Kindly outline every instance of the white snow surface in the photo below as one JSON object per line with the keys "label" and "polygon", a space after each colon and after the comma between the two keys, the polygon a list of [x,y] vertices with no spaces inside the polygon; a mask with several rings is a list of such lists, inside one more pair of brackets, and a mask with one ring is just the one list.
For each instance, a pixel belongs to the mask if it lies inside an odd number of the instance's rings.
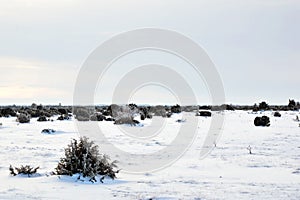
{"label": "white snow surface", "polygon": [[[294,120],[300,112],[281,111],[282,117],[278,118],[274,117],[272,111],[253,113],[249,111],[225,111],[221,112],[213,112],[213,115],[221,114],[225,116],[225,120],[220,137],[211,153],[205,159],[199,159],[200,150],[212,118],[199,117],[198,132],[197,137],[187,152],[177,161],[172,165],[159,171],[140,174],[131,174],[120,171],[116,180],[105,179],[103,183],[94,183],[77,181],[77,177],[60,176],[50,175],[56,166],[60,158],[64,156],[64,149],[69,144],[71,139],[80,137],[73,120],[65,121],[57,121],[39,122],[34,118],[27,124],[20,124],[16,122],[16,118],[0,118],[0,166],[0,199],[165,199],[296,199],[300,199],[300,130],[299,123]],[[122,148],[131,147],[130,151],[138,151],[146,145],[133,141],[129,141],[119,136],[124,134],[111,122],[98,122],[100,126],[108,132],[113,132],[109,139],[117,144]],[[23,165],[40,166],[39,174],[29,178],[25,176],[11,176],[8,169],[10,164],[17,167]],[[180,123],[175,122],[182,115],[176,114],[167,120],[166,130],[170,137],[174,137]],[[253,123],[255,116],[268,115],[271,121],[271,127],[255,127]],[[168,134],[164,133],[162,137],[154,141],[150,139],[148,146],[152,147],[163,148],[169,143]],[[54,134],[44,134],[40,132],[47,127],[58,131]],[[142,126],[132,128],[141,129],[141,135],[144,127],[152,125],[147,119]],[[251,146],[252,155],[248,150],[249,145]]]}

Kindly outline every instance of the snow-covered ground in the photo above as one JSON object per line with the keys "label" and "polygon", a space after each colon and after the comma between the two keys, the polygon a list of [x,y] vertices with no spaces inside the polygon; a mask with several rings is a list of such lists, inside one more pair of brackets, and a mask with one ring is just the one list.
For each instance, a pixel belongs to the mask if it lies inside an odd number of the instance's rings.
{"label": "snow-covered ground", "polygon": [[[197,117],[200,119],[197,137],[193,144],[185,154],[176,162],[172,165],[156,172],[137,174],[121,172],[117,175],[117,180],[105,180],[103,184],[76,181],[76,178],[68,177],[59,177],[49,175],[57,165],[58,161],[64,154],[64,149],[69,143],[71,138],[78,138],[78,133],[73,121],[38,122],[33,118],[29,124],[18,124],[15,118],[0,118],[0,144],[0,199],[147,199],[300,199],[300,130],[299,123],[294,120],[300,112],[281,112],[282,118],[273,117],[273,112],[255,113],[243,111],[226,111],[222,113],[214,113],[212,115],[225,114],[225,121],[221,136],[212,152],[204,159],[199,159],[200,150],[210,124],[211,118]],[[118,144],[120,148],[132,148],[134,152],[145,145],[134,141],[124,139],[123,134],[112,122],[99,122],[100,126],[107,131],[113,131],[112,135],[108,136],[110,141]],[[174,115],[166,121],[165,130],[169,133],[154,141],[153,139],[149,141],[149,151],[167,146],[174,130],[178,129],[179,123],[175,122],[182,115]],[[10,176],[8,168],[10,164],[14,166],[25,165],[40,166],[39,176],[29,177],[14,177]],[[253,123],[254,117],[264,115],[271,116],[271,127],[255,127]],[[45,128],[50,128],[58,131],[54,134],[44,134],[40,131]],[[152,124],[145,120],[144,126],[130,128],[140,129],[141,134],[145,128]],[[252,154],[247,150],[250,144]],[[195,113],[189,113],[193,118]],[[123,169],[120,162],[119,167]]]}

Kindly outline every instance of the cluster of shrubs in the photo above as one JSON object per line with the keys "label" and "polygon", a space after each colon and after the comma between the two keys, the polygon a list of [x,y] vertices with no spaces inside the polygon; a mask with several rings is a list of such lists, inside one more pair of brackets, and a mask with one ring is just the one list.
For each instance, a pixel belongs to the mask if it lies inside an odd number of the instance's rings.
{"label": "cluster of shrubs", "polygon": [[213,114],[209,111],[198,111],[200,112],[196,112],[196,116],[209,117],[213,116],[211,115]]}
{"label": "cluster of shrubs", "polygon": [[0,117],[11,117],[9,116],[14,117],[18,114],[13,110],[13,109],[9,107],[5,107],[5,108],[0,109]]}
{"label": "cluster of shrubs", "polygon": [[114,104],[107,106],[85,107],[73,107],[73,108],[66,106],[46,106],[33,104],[28,107],[20,106],[4,107],[0,107],[0,117],[3,116],[7,117],[12,116],[16,116],[19,123],[28,123],[32,117],[37,117],[39,122],[45,121],[49,121],[51,116],[58,115],[60,116],[56,120],[69,120],[73,113],[78,121],[114,121],[114,124],[126,124],[135,125],[141,123],[134,118],[139,115],[141,120],[150,119],[154,116],[171,117],[173,113],[179,113],[183,111],[188,112],[196,112],[196,116],[210,117],[213,115],[210,111],[233,110],[247,110],[252,109],[253,111],[272,110],[276,111],[273,116],[280,118],[281,114],[277,111],[281,110],[296,110],[300,109],[300,104],[294,100],[289,100],[288,105],[282,106],[269,105],[267,102],[263,101],[258,104],[254,104],[253,106],[242,106],[226,104],[218,106],[211,106],[207,105],[201,106],[181,106],[177,104],[172,106],[165,106],[161,105],[155,106],[138,106],[135,104],[130,104],[122,106]]}
{"label": "cluster of shrubs", "polygon": [[49,118],[54,116],[57,115],[62,115],[66,116],[62,120],[69,119],[69,118],[71,114],[71,107],[69,106],[61,107],[63,106],[48,106],[38,105],[34,103],[30,106],[15,106],[17,105],[0,107],[0,117],[17,117],[17,121],[20,123],[29,123],[31,118],[39,118],[36,120],[40,122],[45,121],[49,121],[50,119]]}
{"label": "cluster of shrubs", "polygon": [[300,108],[300,103],[295,101],[296,100],[290,99],[287,105],[270,105],[264,101],[260,103],[258,104],[260,105],[254,104],[254,105],[252,109],[254,111],[267,110],[271,110],[280,111],[278,110],[285,111],[292,111],[299,110]]}
{"label": "cluster of shrubs", "polygon": [[[285,111],[290,110],[300,110],[300,103],[290,98],[287,105],[269,105],[267,102],[263,101],[258,104],[259,105],[255,104],[251,106],[225,104],[218,106],[211,106],[207,105],[199,106],[191,105],[193,106],[182,106],[178,105],[168,106],[138,106],[135,104],[131,104],[127,105],[131,110],[144,115],[145,118],[155,115],[159,116],[168,117],[168,113],[179,113],[183,111],[188,112],[200,110],[252,110],[256,111],[263,110],[281,110]],[[9,106],[4,106],[0,107],[0,117],[16,117],[18,113],[23,113],[33,118],[37,118],[41,117],[41,122],[46,118],[43,117],[49,118],[58,115],[63,116],[59,119],[63,120],[67,119],[72,111],[72,106],[60,106],[62,105],[54,106],[50,106],[38,105],[34,103],[30,106],[15,106],[17,105]],[[113,116],[113,107],[117,105],[113,104],[109,106],[96,106],[96,112],[98,112],[105,116]],[[89,116],[84,113],[78,115],[83,117],[82,120],[86,120],[95,113],[88,112]],[[84,109],[89,110],[85,106]]]}
{"label": "cluster of shrubs", "polygon": [[181,106],[177,104],[173,106],[164,106],[160,105],[156,106],[138,106],[135,104],[130,104],[121,106],[119,105],[113,104],[109,106],[97,107],[93,108],[87,107],[74,107],[73,112],[75,118],[79,121],[114,121],[115,124],[128,124],[135,125],[141,123],[133,118],[139,115],[141,120],[145,120],[147,118],[151,119],[153,116],[170,117],[174,113],[181,113]]}

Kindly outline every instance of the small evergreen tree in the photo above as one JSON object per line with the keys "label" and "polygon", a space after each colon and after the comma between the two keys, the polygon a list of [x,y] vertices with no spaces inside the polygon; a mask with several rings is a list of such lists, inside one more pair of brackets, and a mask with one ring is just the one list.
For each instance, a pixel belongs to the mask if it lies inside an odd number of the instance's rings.
{"label": "small evergreen tree", "polygon": [[103,180],[106,176],[112,179],[116,179],[116,174],[120,171],[113,169],[117,167],[115,162],[117,161],[109,162],[109,157],[105,155],[100,155],[98,147],[93,141],[89,142],[87,137],[81,137],[78,142],[75,138],[71,142],[65,150],[65,158],[61,158],[60,161],[55,169],[56,170],[55,174],[60,175],[67,175],[71,176],[75,174],[79,174],[78,180],[81,176],[84,177],[89,177],[91,182],[97,182],[96,176],[101,175],[100,181],[103,182]]}
{"label": "small evergreen tree", "polygon": [[291,108],[297,107],[296,106],[296,104],[295,100],[291,99],[293,100],[289,99],[288,107]]}
{"label": "small evergreen tree", "polygon": [[174,113],[181,113],[181,109],[180,105],[176,104],[176,105],[171,107],[171,112]]}
{"label": "small evergreen tree", "polygon": [[269,109],[269,105],[264,101],[260,103],[259,104],[259,110],[268,110]]}

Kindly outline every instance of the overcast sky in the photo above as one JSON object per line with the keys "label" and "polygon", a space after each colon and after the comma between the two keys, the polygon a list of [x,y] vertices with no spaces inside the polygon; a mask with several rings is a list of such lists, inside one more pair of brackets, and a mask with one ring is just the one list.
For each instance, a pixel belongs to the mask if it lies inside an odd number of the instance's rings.
{"label": "overcast sky", "polygon": [[[0,104],[29,104],[33,102],[45,104],[72,104],[74,85],[80,67],[91,52],[104,41],[121,32],[144,27],[153,27],[174,30],[191,38],[204,48],[215,64],[222,78],[228,103],[243,104],[252,104],[263,100],[275,104],[287,104],[289,97],[300,101],[300,1],[279,0],[219,1],[211,1],[187,0],[183,1],[167,0],[136,1],[124,0],[90,1],[72,0],[0,0]],[[115,64],[114,69],[104,77],[109,81],[118,81],[118,67],[126,65],[131,66],[138,64],[149,63],[153,59],[155,63],[163,61],[170,65],[177,65],[177,69],[185,65],[176,59],[156,52],[144,52],[143,54],[130,56]],[[173,103],[177,101],[172,96],[160,88],[150,87],[138,92],[133,99],[139,103]],[[109,103],[109,96],[114,87],[114,83],[103,83],[107,93],[95,94],[96,103]],[[210,103],[206,97],[208,92],[201,85],[194,81],[192,86],[200,100],[200,104]],[[158,93],[160,97],[157,102]]]}

